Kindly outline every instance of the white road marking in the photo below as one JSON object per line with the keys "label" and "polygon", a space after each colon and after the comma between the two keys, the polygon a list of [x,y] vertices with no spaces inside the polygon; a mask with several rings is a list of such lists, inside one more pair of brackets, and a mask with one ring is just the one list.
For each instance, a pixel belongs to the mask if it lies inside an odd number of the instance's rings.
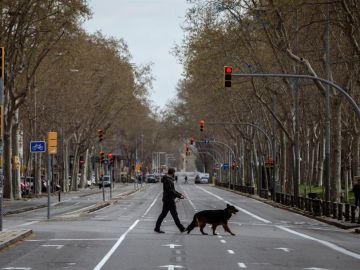
{"label": "white road marking", "polygon": [[222,243],[226,243],[226,240],[221,239],[220,242]]}
{"label": "white road marking", "polygon": [[216,236],[219,238],[222,238],[222,236],[220,235]]}
{"label": "white road marking", "polygon": [[17,227],[26,226],[34,224],[41,222],[37,220],[38,221],[33,221],[29,222],[14,226],[12,227]]}
{"label": "white road marking", "polygon": [[9,269],[10,270],[11,269],[16,270],[14,269],[23,270],[31,270],[31,268],[29,267],[8,267],[4,268],[0,268],[3,269]]}
{"label": "white road marking", "polygon": [[196,213],[197,211],[196,207],[192,201],[189,197],[189,196],[186,191],[183,190],[184,193],[186,197],[187,201],[189,201],[190,205],[192,206],[195,211]]}
{"label": "white road marking", "polygon": [[310,268],[305,268],[303,269],[314,270],[330,270],[328,269],[322,268],[312,267]]}
{"label": "white road marking", "polygon": [[295,231],[291,229],[287,228],[283,226],[275,226],[280,229],[296,235],[304,238],[310,240],[317,242],[332,249],[341,253],[360,260],[360,254],[350,251],[334,244],[327,241],[321,240],[311,236],[301,233]]}
{"label": "white road marking", "polygon": [[240,268],[247,268],[247,266],[243,263],[239,262],[238,265]]}
{"label": "white road marking", "polygon": [[110,250],[96,266],[94,269],[95,270],[100,270],[108,260],[115,251],[123,241],[128,233],[133,229],[134,229],[137,224],[138,224],[139,220],[136,220],[128,229],[124,234],[122,234],[118,240]]}
{"label": "white road marking", "polygon": [[[267,220],[256,215],[238,206],[234,205],[238,210],[248,215],[265,223],[272,223],[271,221]],[[199,187],[196,187],[211,195],[228,204],[232,204],[231,203],[225,200],[219,196],[215,194],[211,193],[213,192],[208,191],[203,188]]]}
{"label": "white road marking", "polygon": [[234,254],[236,253],[232,250],[228,250],[226,251],[230,254]]}
{"label": "white road marking", "polygon": [[171,248],[171,249],[175,249],[173,248],[181,246],[183,245],[172,244],[168,244],[166,245],[161,245],[163,246],[167,246]]}
{"label": "white road marking", "polygon": [[185,268],[183,266],[177,265],[166,265],[162,266],[158,266],[161,268],[167,268],[169,270],[174,270],[176,268]]}
{"label": "white road marking", "polygon": [[153,206],[154,206],[155,203],[161,193],[162,192],[159,192],[151,204],[142,216],[143,217],[145,217]]}
{"label": "white road marking", "polygon": [[60,249],[65,245],[40,245],[43,247],[56,247],[56,249]]}
{"label": "white road marking", "polygon": [[176,250],[176,254],[181,254],[181,250]]}
{"label": "white road marking", "polygon": [[281,250],[285,252],[290,252],[292,249],[293,251],[293,249],[281,247],[277,248],[275,248],[273,249],[280,250]]}
{"label": "white road marking", "polygon": [[35,242],[58,241],[115,241],[119,239],[117,238],[105,238],[83,239],[85,238],[79,239],[62,239],[58,238],[60,239],[47,239],[29,240],[25,240],[25,242]]}

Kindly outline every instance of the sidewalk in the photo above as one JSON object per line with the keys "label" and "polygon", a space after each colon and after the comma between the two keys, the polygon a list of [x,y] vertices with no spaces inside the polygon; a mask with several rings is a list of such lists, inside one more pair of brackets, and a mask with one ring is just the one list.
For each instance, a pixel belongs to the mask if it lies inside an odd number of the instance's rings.
{"label": "sidewalk", "polygon": [[[19,200],[12,200],[12,201],[4,199],[3,204],[3,216],[8,216],[14,214],[22,213],[36,209],[47,207],[47,194],[44,194],[37,198],[26,198]],[[140,185],[135,189],[133,184],[127,184],[117,183],[113,189],[113,197],[111,200],[103,201],[99,200],[97,204],[90,208],[86,209],[86,213],[92,212],[107,206],[135,192],[142,189]],[[0,232],[0,251],[25,238],[32,234],[32,230],[4,230]],[[69,200],[82,197],[90,196],[96,194],[102,194],[102,190],[95,186],[96,187],[82,189],[77,191],[73,191],[65,193],[61,193],[61,202],[65,200]],[[58,204],[58,193],[51,195],[51,201],[52,205]],[[109,193],[108,187],[106,190],[107,194]]]}
{"label": "sidewalk", "polygon": [[347,222],[343,220],[339,220],[332,218],[324,216],[314,216],[303,210],[289,206],[284,205],[273,201],[268,199],[262,198],[257,195],[253,195],[218,186],[214,184],[214,187],[229,191],[234,193],[254,199],[270,205],[274,207],[283,209],[292,212],[323,222],[337,227],[345,230],[349,230],[350,232],[359,233],[360,233],[360,224],[358,223],[353,223]]}

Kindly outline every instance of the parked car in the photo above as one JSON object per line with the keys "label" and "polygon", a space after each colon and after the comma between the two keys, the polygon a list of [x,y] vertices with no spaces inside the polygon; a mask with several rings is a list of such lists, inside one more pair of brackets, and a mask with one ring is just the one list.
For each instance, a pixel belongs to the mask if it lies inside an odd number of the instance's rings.
{"label": "parked car", "polygon": [[103,184],[105,188],[106,187],[111,187],[110,176],[111,175],[107,175],[103,176],[101,179],[100,177],[99,184],[99,188],[102,188]]}
{"label": "parked car", "polygon": [[147,183],[155,183],[159,182],[158,178],[154,175],[152,174],[148,174],[150,175],[147,175],[146,179]]}

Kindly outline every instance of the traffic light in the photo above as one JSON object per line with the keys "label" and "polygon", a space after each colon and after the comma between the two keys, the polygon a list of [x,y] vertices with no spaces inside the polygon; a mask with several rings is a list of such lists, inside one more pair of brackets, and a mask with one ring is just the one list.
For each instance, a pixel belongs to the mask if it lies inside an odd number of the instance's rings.
{"label": "traffic light", "polygon": [[190,138],[190,145],[193,145],[194,143],[194,138]]}
{"label": "traffic light", "polygon": [[57,132],[48,132],[48,154],[57,154]]}
{"label": "traffic light", "polygon": [[202,120],[199,122],[200,126],[200,131],[203,132],[204,128],[205,122],[206,121]]}
{"label": "traffic light", "polygon": [[114,157],[113,156],[110,152],[108,155],[109,165],[113,165],[114,161]]}
{"label": "traffic light", "polygon": [[190,146],[186,145],[186,154],[185,152],[186,156],[190,155],[190,152],[189,147]]}
{"label": "traffic light", "polygon": [[105,153],[102,151],[101,150],[99,154],[100,158],[100,164],[103,164],[105,159]]}
{"label": "traffic light", "polygon": [[233,161],[232,166],[232,170],[234,170],[238,168],[238,167],[235,161]]}
{"label": "traffic light", "polygon": [[99,129],[98,132],[98,140],[100,143],[103,139],[104,137],[104,131],[101,129]]}
{"label": "traffic light", "polygon": [[224,66],[224,86],[227,87],[231,87],[232,71],[232,67],[228,66]]}

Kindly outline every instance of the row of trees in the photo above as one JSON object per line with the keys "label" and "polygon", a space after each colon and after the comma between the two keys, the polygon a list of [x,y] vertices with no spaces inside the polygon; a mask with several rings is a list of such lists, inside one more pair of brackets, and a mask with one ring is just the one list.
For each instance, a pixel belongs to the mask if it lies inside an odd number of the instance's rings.
{"label": "row of trees", "polygon": [[[280,191],[293,193],[296,168],[295,141],[296,134],[300,139],[300,184],[323,186],[325,157],[326,97],[327,86],[315,81],[267,78],[261,79],[245,79],[233,78],[232,89],[223,87],[223,66],[234,66],[234,73],[291,73],[304,74],[327,78],[340,86],[360,104],[359,68],[360,64],[360,5],[358,1],[352,0],[319,1],[315,0],[290,1],[274,0],[193,0],[184,27],[186,34],[182,43],[175,49],[175,53],[183,64],[185,70],[183,79],[178,86],[178,101],[170,105],[168,111],[168,119],[177,128],[184,130],[183,137],[195,136],[199,139],[198,120],[205,120],[205,138],[217,138],[232,146],[238,155],[242,175],[237,178],[254,186],[255,176],[260,174],[262,156],[269,157],[266,138],[255,129],[248,126],[228,126],[213,128],[206,125],[206,121],[230,122],[246,122],[258,124],[271,136],[275,136],[276,146],[276,165]],[[344,189],[346,194],[352,183],[353,176],[360,174],[360,150],[359,121],[350,105],[338,92],[330,90],[331,126],[330,180],[331,184],[331,200],[339,200]],[[296,101],[299,105],[298,118],[296,116]],[[296,121],[300,127],[297,134]]]}
{"label": "row of trees", "polygon": [[[88,34],[81,27],[82,22],[92,14],[85,0],[24,0],[20,1],[2,0],[0,4],[0,43],[5,49],[6,58],[5,69],[5,112],[4,135],[4,198],[21,198],[21,176],[35,176],[35,194],[41,194],[41,178],[46,176],[46,155],[35,155],[30,153],[29,145],[31,140],[46,140],[48,131],[58,131],[58,151],[54,161],[54,166],[60,178],[63,191],[75,190],[79,187],[84,187],[92,167],[93,157],[98,156],[100,151],[97,141],[97,129],[105,130],[104,150],[117,154],[128,161],[135,160],[135,149],[143,149],[140,158],[151,164],[151,152],[161,144],[162,135],[159,129],[161,122],[151,108],[151,104],[147,97],[151,86],[152,79],[150,65],[137,67],[131,61],[131,56],[125,41],[103,36],[102,33]],[[13,156],[20,156],[22,167],[11,166]],[[80,158],[84,163],[84,170],[79,169]],[[78,172],[82,172],[81,181],[77,184]]]}

